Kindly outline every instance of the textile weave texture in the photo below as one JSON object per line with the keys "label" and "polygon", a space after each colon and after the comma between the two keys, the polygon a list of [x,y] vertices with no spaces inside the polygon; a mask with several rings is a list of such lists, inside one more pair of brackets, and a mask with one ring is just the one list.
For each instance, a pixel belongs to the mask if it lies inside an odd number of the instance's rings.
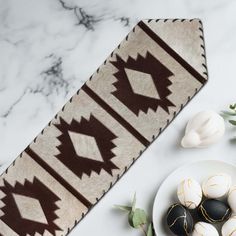
{"label": "textile weave texture", "polygon": [[67,235],[72,229],[85,215],[104,195],[130,167],[142,153],[160,134],[198,91],[203,87],[207,80],[207,75],[202,25],[200,20],[164,19],[160,20],[146,20],[140,21],[120,44],[74,96],[70,99],[54,118],[1,176],[0,181],[0,235],[9,236],[43,235],[48,236],[54,235],[58,236]]}

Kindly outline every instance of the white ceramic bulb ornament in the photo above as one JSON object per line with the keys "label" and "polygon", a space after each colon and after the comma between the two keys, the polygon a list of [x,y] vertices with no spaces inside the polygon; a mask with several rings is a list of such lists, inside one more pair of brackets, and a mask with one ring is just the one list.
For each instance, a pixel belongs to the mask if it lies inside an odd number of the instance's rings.
{"label": "white ceramic bulb ornament", "polygon": [[236,216],[232,217],[226,222],[224,224],[221,231],[222,231],[222,236],[236,236],[236,217],[234,217]]}
{"label": "white ceramic bulb ornament", "polygon": [[214,226],[208,223],[203,222],[199,222],[195,224],[193,234],[192,232],[192,236],[219,236],[218,232]]}
{"label": "white ceramic bulb ornament", "polygon": [[195,180],[191,178],[189,178],[184,180],[179,184],[178,188],[177,193],[178,198],[182,205],[183,205],[190,209],[194,209],[197,208],[200,203],[202,199],[202,190],[200,184]]}
{"label": "white ceramic bulb ornament", "polygon": [[218,173],[220,174],[213,175],[209,177],[205,180],[203,181],[202,186],[203,194],[208,198],[216,199],[225,196],[229,191],[231,186],[232,180],[230,176],[224,173]]}
{"label": "white ceramic bulb ornament", "polygon": [[197,113],[193,118],[189,120],[186,127],[185,134],[181,142],[181,145],[185,148],[202,148],[210,146],[212,144],[217,142],[223,135],[225,131],[225,124],[224,120],[220,115],[213,111],[203,111],[198,113]]}
{"label": "white ceramic bulb ornament", "polygon": [[234,214],[235,212],[236,214],[236,185],[232,187],[231,188],[228,195],[228,203],[230,207]]}

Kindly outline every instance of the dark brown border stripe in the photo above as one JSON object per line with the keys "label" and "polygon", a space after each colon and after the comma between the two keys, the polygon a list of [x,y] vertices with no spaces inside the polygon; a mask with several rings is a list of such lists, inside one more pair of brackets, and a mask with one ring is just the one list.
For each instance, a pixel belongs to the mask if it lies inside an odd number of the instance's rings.
{"label": "dark brown border stripe", "polygon": [[89,96],[105,110],[115,119],[125,128],[138,140],[145,146],[147,146],[151,143],[141,134],[132,126],[121,116],[111,107],[102,99],[90,88],[85,84],[84,85],[82,88],[87,94]]}
{"label": "dark brown border stripe", "polygon": [[30,148],[29,147],[24,151],[35,161],[43,168],[53,177],[61,184],[72,194],[82,203],[88,208],[92,207],[92,203],[90,202],[81,194],[73,187],[62,177],[51,167],[42,159]]}
{"label": "dark brown border stripe", "polygon": [[206,83],[206,79],[189,64],[177,53],[167,44],[155,33],[151,30],[151,28],[142,21],[141,20],[138,24],[139,27],[151,38],[161,47],[180,64],[193,76],[201,83],[204,84]]}

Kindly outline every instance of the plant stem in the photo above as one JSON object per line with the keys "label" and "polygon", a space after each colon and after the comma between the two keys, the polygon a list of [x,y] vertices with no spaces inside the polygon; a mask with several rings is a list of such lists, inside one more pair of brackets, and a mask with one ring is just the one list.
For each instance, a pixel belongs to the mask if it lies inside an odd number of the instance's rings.
{"label": "plant stem", "polygon": [[147,236],[147,233],[146,233],[144,225],[141,225],[141,229],[145,236]]}

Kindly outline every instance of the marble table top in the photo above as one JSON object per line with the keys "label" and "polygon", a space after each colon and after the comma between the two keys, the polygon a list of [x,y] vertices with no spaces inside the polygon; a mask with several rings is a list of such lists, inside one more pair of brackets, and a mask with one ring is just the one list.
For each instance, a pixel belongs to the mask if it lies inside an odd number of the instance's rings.
{"label": "marble table top", "polygon": [[235,102],[235,95],[236,81],[235,75],[236,37],[236,1],[230,0],[181,0],[177,1],[169,0],[128,0],[110,1],[100,0],[54,0],[50,1],[46,0],[35,1],[29,0],[0,0],[0,156],[1,170],[2,172],[44,127],[64,104],[80,87],[139,20],[143,18],[199,18],[203,21],[209,74],[209,82],[193,100],[180,114],[167,129],[148,149],[129,171],[75,229],[70,235],[102,235],[125,236],[140,235],[134,230],[128,228],[126,216],[114,209],[113,205],[118,203],[125,204],[129,202],[135,192],[137,193],[138,205],[151,213],[153,200],[159,185],[171,171],[185,163],[205,159],[216,159],[228,161],[236,164],[236,145],[232,140],[236,134],[236,130],[228,125],[225,137],[217,144],[207,149],[195,150],[187,150],[180,148],[179,144],[187,120],[196,112],[207,109],[218,111],[225,109],[228,104]]}

